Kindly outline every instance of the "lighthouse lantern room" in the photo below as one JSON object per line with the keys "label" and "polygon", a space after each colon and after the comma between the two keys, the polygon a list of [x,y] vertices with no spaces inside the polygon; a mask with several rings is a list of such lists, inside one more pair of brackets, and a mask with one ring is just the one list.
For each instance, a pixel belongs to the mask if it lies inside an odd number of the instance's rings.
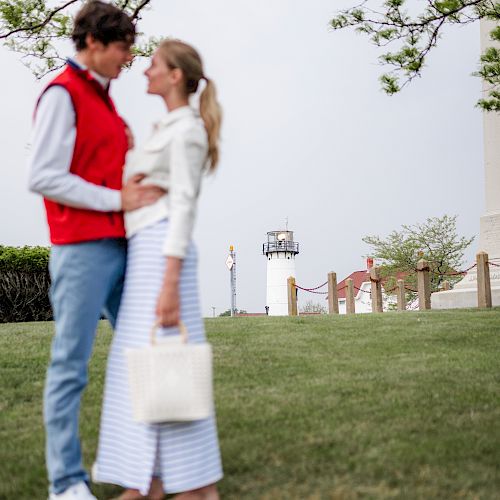
{"label": "lighthouse lantern room", "polygon": [[272,316],[284,316],[288,315],[287,279],[291,276],[295,277],[295,257],[299,252],[299,244],[293,240],[293,231],[285,230],[281,231],[272,231],[267,233],[267,242],[263,244],[262,253],[267,257],[267,293],[266,298],[268,310],[268,314]]}

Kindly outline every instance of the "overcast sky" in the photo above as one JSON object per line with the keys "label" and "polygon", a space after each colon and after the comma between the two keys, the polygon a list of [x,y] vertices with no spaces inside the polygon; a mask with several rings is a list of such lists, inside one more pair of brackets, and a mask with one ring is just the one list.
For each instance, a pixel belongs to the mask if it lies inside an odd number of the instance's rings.
{"label": "overcast sky", "polygon": [[[200,252],[201,291],[204,315],[211,316],[214,305],[217,314],[230,307],[229,273],[224,263],[231,243],[237,251],[237,306],[252,312],[263,312],[266,298],[266,260],[260,253],[267,231],[283,229],[287,218],[301,249],[296,261],[298,285],[312,287],[325,281],[328,270],[336,271],[340,280],[353,271],[365,268],[364,257],[370,250],[360,239],[365,235],[385,235],[404,224],[423,222],[427,217],[457,214],[459,233],[469,236],[479,233],[479,218],[484,211],[482,129],[481,113],[473,107],[480,94],[480,80],[469,76],[476,68],[479,55],[479,24],[449,30],[429,60],[424,76],[393,98],[382,93],[377,78],[383,70],[376,64],[377,51],[364,38],[352,32],[331,32],[327,23],[339,8],[350,5],[348,1],[255,0],[251,2],[212,0],[154,0],[140,27],[146,34],[174,36],[196,45],[206,62],[206,74],[216,82],[224,112],[222,158],[218,174],[206,180],[200,202],[195,238]],[[0,63],[3,67],[0,132],[3,180],[0,201],[0,245],[47,245],[48,241],[42,201],[27,192],[27,154],[33,105],[43,87],[7,48],[0,48]],[[112,93],[119,110],[132,127],[139,143],[148,136],[152,123],[166,112],[159,98],[145,95],[144,62],[140,62],[114,82]],[[470,262],[477,249],[474,242],[466,256]],[[301,297],[302,301],[310,298],[323,303],[320,296]]]}

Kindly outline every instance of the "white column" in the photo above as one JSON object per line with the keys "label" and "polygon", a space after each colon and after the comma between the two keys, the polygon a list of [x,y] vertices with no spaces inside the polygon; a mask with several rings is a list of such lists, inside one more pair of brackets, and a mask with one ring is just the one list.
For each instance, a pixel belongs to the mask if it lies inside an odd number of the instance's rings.
{"label": "white column", "polygon": [[[479,250],[487,252],[490,259],[500,259],[500,112],[491,112],[489,113],[483,113],[484,141],[485,179],[485,204],[486,212],[481,219],[479,246]],[[495,45],[500,48],[499,42],[493,42],[490,38],[490,32],[495,26],[495,21],[483,20],[481,23],[481,48],[483,51],[489,46]],[[484,83],[483,88],[485,92],[489,89]]]}
{"label": "white column", "polygon": [[[477,251],[488,252],[489,260],[500,265],[500,112],[483,112],[483,138],[485,182],[485,212],[480,219],[480,233],[478,242]],[[432,294],[432,308],[439,309],[467,307],[477,307],[477,277],[476,270],[472,269],[452,290]],[[487,47],[494,46],[500,47],[500,43],[490,40],[490,33],[496,22],[482,19],[480,23],[481,49],[482,53]],[[492,305],[500,305],[500,267],[490,267],[490,275],[492,290]],[[484,96],[487,97],[488,84],[483,83]]]}

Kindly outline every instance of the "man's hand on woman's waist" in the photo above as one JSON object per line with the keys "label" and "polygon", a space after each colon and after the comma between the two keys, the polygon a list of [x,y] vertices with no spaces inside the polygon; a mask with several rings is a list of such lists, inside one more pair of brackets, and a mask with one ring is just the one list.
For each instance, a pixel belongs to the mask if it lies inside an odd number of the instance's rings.
{"label": "man's hand on woman's waist", "polygon": [[141,185],[140,181],[146,177],[142,174],[137,174],[130,178],[124,185],[121,191],[121,200],[122,210],[126,212],[131,211],[153,204],[167,192],[158,186],[150,185]]}

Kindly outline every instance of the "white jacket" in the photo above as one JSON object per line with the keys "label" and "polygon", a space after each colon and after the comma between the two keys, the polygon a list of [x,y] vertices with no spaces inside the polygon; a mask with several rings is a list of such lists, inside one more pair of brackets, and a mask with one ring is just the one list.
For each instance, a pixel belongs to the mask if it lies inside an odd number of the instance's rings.
{"label": "white jacket", "polygon": [[169,218],[169,230],[164,243],[163,252],[166,256],[184,258],[190,242],[195,220],[197,200],[200,191],[202,175],[207,162],[208,144],[206,129],[198,113],[191,106],[184,106],[173,111],[156,124],[154,132],[142,148],[129,152],[124,172],[124,181],[136,174],[145,174],[144,183],[157,185],[167,190],[167,194],[154,204],[125,214],[125,224],[128,238],[141,229],[165,218]]}

